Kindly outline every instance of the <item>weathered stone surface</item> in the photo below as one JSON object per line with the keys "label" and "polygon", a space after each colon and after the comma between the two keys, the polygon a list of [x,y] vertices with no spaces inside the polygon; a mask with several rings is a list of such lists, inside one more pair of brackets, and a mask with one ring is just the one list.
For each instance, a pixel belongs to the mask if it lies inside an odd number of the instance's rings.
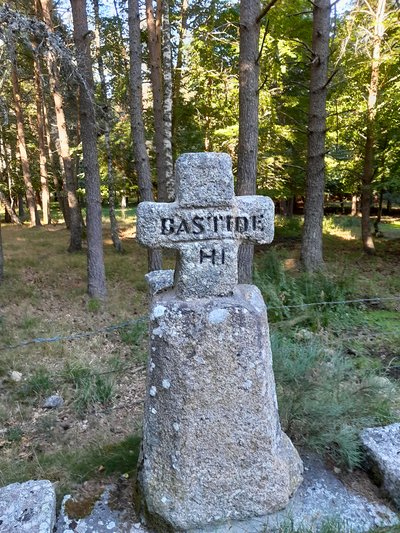
{"label": "weathered stone surface", "polygon": [[181,156],[177,160],[175,169],[176,177],[177,201],[183,207],[202,207],[211,205],[218,206],[231,206],[234,193],[233,183],[232,164],[230,155],[222,153],[188,153]]}
{"label": "weathered stone surface", "polygon": [[174,270],[162,270],[158,271],[152,271],[145,275],[145,278],[148,284],[149,288],[150,295],[152,296],[164,290],[172,288],[174,283]]}
{"label": "weathered stone surface", "polygon": [[[313,455],[306,454],[302,456],[304,463],[304,481],[290,501],[286,509],[273,514],[241,521],[229,521],[223,525],[216,525],[198,530],[193,530],[189,533],[283,533],[285,524],[291,522],[296,527],[304,531],[317,533],[323,530],[324,524],[336,521],[340,524],[339,533],[366,533],[378,527],[387,527],[399,524],[399,518],[394,512],[381,502],[369,499],[352,489],[345,487],[330,470],[326,468],[321,459]],[[115,487],[109,487],[87,517],[76,520],[66,514],[65,503],[70,497],[65,497],[57,524],[56,533],[88,533],[92,531],[98,533],[152,533],[155,531],[141,524],[130,508],[126,509],[127,515],[113,508],[121,503],[114,500],[112,510],[109,504],[109,495],[119,489]]]}
{"label": "weathered stone surface", "polygon": [[301,481],[302,464],[295,449],[280,427],[277,408],[265,305],[258,289],[252,286],[238,286],[232,297],[181,301],[170,291],[154,297],[150,318],[151,348],[145,409],[142,462],[140,466],[139,485],[149,515],[163,523],[159,530],[165,532],[168,525],[179,532],[222,522],[258,516],[283,508]]}
{"label": "weathered stone surface", "polygon": [[337,530],[341,533],[367,533],[378,527],[394,526],[399,524],[399,517],[388,507],[380,502],[372,501],[348,488],[329,470],[325,467],[321,459],[313,455],[302,456],[304,464],[304,481],[291,499],[286,509],[270,515],[243,521],[234,521],[214,527],[190,530],[190,533],[279,533],[286,530],[284,525],[292,524],[292,529],[316,533],[323,531],[327,524],[337,524]]}
{"label": "weathered stone surface", "polygon": [[53,486],[50,481],[44,480],[30,481],[23,483],[15,483],[7,486],[0,489],[0,533],[7,533],[14,532],[19,533],[27,532],[30,533],[52,533],[55,522],[56,496]]}
{"label": "weathered stone surface", "polygon": [[154,248],[170,248],[179,250],[180,256],[176,272],[176,291],[179,296],[189,298],[230,295],[237,284],[237,255],[238,247],[241,242],[252,242],[262,244],[270,243],[273,239],[274,227],[274,205],[271,199],[263,196],[252,196],[234,197],[233,180],[230,157],[226,154],[212,153],[204,154],[185,154],[178,159],[176,167],[177,199],[175,203],[165,203],[143,202],[138,206],[137,233],[138,241],[146,246]]}
{"label": "weathered stone surface", "polygon": [[360,438],[375,472],[381,479],[383,488],[398,507],[400,509],[400,423],[398,423],[382,427],[367,428],[361,432]]}

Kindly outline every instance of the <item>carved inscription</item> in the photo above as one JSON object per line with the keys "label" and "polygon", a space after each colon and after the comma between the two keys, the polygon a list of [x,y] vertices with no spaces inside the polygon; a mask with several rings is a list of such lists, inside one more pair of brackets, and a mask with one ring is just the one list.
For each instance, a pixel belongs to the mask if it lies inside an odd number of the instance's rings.
{"label": "carved inscription", "polygon": [[225,250],[223,249],[219,250],[219,251],[214,248],[210,250],[200,249],[199,258],[199,263],[202,264],[207,261],[211,261],[212,265],[219,264],[224,265],[225,263]]}
{"label": "carved inscription", "polygon": [[264,215],[261,213],[256,215],[246,216],[218,215],[209,216],[205,217],[197,215],[187,219],[177,216],[165,218],[161,218],[161,235],[173,235],[177,236],[182,235],[202,235],[207,234],[211,236],[216,234],[229,232],[241,234],[251,231],[264,231]]}

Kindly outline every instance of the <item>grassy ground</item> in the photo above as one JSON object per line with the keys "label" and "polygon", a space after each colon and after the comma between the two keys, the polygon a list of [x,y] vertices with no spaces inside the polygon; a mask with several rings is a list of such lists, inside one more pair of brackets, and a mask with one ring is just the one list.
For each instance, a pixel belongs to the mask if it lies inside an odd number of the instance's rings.
{"label": "grassy ground", "polygon": [[[400,221],[387,219],[381,227],[384,237],[376,240],[377,255],[369,258],[362,254],[359,239],[359,220],[336,216],[326,219],[324,229],[326,269],[323,275],[308,277],[301,273],[298,263],[301,225],[300,219],[278,219],[274,245],[256,252],[256,280],[269,306],[277,387],[283,427],[298,444],[315,449],[343,471],[362,464],[362,453],[358,444],[357,432],[360,427],[399,420],[400,396],[397,385],[400,377],[400,299],[342,304],[329,303],[345,300],[400,296]],[[83,487],[95,490],[111,479],[133,476],[137,459],[144,389],[146,350],[145,323],[139,322],[129,327],[76,340],[32,344],[0,350],[0,485],[36,477],[45,477],[57,483],[59,494]],[[86,253],[67,254],[68,232],[62,224],[38,228],[2,226],[5,258],[5,279],[0,288],[0,347],[15,345],[25,340],[92,331],[135,319],[147,313],[147,298],[145,282],[146,254],[135,241],[134,210],[119,213],[125,254],[114,253],[105,217],[104,233],[105,257],[109,297],[103,304],[86,296]],[[59,410],[43,409],[43,399],[52,394],[60,394],[66,401]],[[325,305],[303,305],[327,301]]]}

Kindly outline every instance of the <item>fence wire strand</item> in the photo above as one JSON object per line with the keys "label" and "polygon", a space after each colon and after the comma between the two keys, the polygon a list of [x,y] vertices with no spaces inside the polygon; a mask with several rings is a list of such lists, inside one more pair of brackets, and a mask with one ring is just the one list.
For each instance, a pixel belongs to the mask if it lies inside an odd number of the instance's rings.
{"label": "fence wire strand", "polygon": [[[148,316],[142,316],[134,320],[130,320],[125,322],[104,327],[96,330],[83,332],[74,333],[65,336],[61,335],[46,338],[40,337],[27,340],[11,345],[6,345],[0,346],[0,351],[9,350],[27,346],[33,344],[52,343],[66,341],[73,341],[106,333],[111,333],[134,325],[141,322],[147,322]],[[316,306],[339,305],[362,303],[378,304],[379,302],[394,301],[400,301],[400,296],[395,296],[391,297],[384,297],[362,298],[349,300],[331,301],[324,301],[291,305],[271,306],[266,305],[268,310],[285,309],[304,308]]]}

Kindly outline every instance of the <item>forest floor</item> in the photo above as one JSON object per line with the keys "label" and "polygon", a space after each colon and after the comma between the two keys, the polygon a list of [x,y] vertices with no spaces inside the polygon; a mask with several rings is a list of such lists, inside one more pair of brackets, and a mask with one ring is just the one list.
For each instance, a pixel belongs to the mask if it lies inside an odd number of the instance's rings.
{"label": "forest floor", "polygon": [[[86,491],[95,496],[108,481],[130,479],[134,474],[138,454],[145,383],[146,343],[146,322],[139,319],[147,314],[148,299],[145,279],[147,254],[135,241],[134,213],[129,211],[120,221],[124,253],[118,255],[113,249],[107,223],[104,224],[105,259],[109,297],[103,304],[86,296],[86,253],[67,254],[68,232],[62,224],[33,228],[2,225],[5,262],[5,278],[0,290],[0,485],[40,477],[55,481],[60,497],[67,492]],[[272,246],[257,250],[256,259],[257,270],[256,279],[271,309],[272,331],[294,334],[303,338],[316,337],[329,348],[340,343],[347,358],[352,358],[356,368],[378,369],[379,375],[397,385],[400,375],[400,220],[386,218],[381,227],[384,237],[376,240],[376,256],[364,256],[358,236],[359,220],[341,216],[327,218],[324,225],[326,269],[324,285],[312,284],[314,292],[299,298],[292,281],[299,277],[300,219],[277,219],[276,237]],[[380,300],[314,307],[280,308],[280,305],[371,298],[384,298]],[[272,292],[263,281],[275,263],[282,266],[282,272],[278,275],[281,285]],[[64,400],[63,406],[56,409],[43,408],[44,399],[52,395],[60,395]],[[79,339],[46,342],[42,339],[92,332]],[[400,394],[391,406],[395,419],[400,417]],[[112,331],[98,331],[128,321],[132,324]],[[346,279],[346,290],[332,293],[332,287],[341,287]],[[23,345],[25,341],[39,338],[43,341]],[[172,267],[173,261],[170,255],[165,267]]]}

